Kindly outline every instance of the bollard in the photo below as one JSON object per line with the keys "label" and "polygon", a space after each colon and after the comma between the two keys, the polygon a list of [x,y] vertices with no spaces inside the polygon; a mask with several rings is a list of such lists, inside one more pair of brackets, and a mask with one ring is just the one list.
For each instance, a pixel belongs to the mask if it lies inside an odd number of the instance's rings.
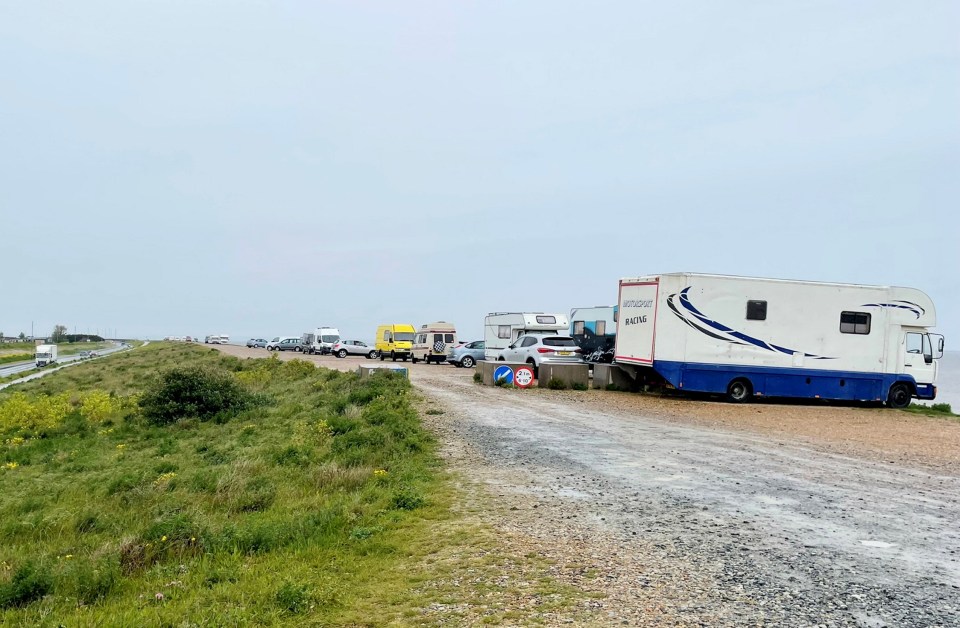
{"label": "bollard", "polygon": [[585,363],[552,363],[545,362],[540,365],[538,376],[538,387],[545,388],[550,380],[554,378],[558,379],[564,382],[567,388],[572,388],[574,384],[585,387],[589,386],[589,365]]}
{"label": "bollard", "polygon": [[364,379],[370,376],[377,371],[390,371],[409,379],[409,373],[407,367],[396,365],[384,365],[360,365],[357,372],[361,379]]}

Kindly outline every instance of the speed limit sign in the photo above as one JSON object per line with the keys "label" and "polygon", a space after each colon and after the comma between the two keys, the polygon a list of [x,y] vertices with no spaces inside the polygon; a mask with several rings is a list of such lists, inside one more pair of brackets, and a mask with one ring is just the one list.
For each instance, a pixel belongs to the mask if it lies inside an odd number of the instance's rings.
{"label": "speed limit sign", "polygon": [[514,382],[517,387],[522,388],[527,388],[534,382],[534,374],[532,368],[526,366],[516,367],[514,374]]}

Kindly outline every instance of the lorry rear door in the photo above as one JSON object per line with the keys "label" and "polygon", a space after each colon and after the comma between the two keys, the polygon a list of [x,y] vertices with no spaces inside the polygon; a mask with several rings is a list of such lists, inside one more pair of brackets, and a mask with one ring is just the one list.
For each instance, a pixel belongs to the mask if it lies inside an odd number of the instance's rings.
{"label": "lorry rear door", "polygon": [[655,281],[647,282],[621,282],[616,342],[616,361],[646,364],[652,364],[654,358],[656,320],[659,282]]}

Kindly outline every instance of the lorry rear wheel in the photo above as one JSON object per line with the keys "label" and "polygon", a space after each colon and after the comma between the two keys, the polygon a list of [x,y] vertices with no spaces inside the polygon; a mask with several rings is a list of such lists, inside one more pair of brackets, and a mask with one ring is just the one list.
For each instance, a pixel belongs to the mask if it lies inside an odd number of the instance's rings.
{"label": "lorry rear wheel", "polygon": [[742,403],[748,400],[752,395],[752,388],[749,381],[745,379],[736,379],[729,384],[727,390],[727,397],[729,401],[736,403]]}
{"label": "lorry rear wheel", "polygon": [[891,386],[887,400],[887,406],[894,409],[905,409],[910,405],[912,398],[912,391],[909,385],[903,382],[898,382]]}

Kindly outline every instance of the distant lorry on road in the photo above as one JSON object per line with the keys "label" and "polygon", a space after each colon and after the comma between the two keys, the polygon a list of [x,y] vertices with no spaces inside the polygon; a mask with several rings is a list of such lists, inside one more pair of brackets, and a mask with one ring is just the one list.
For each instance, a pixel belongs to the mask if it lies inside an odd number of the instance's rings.
{"label": "distant lorry on road", "polygon": [[38,368],[48,366],[56,363],[58,358],[58,349],[57,345],[37,345],[35,355],[36,365]]}
{"label": "distant lorry on road", "polygon": [[540,312],[517,312],[511,313],[497,312],[486,315],[484,323],[485,332],[485,352],[486,360],[496,360],[501,350],[505,349],[522,335],[530,333],[565,335],[569,332],[569,322],[566,315]]}
{"label": "distant lorry on road", "polygon": [[615,361],[641,382],[666,384],[682,391],[725,394],[730,401],[741,402],[756,396],[883,402],[893,408],[906,408],[913,398],[928,400],[936,398],[937,360],[943,355],[944,337],[929,331],[937,324],[934,303],[918,289],[685,273],[675,273],[620,279]]}

